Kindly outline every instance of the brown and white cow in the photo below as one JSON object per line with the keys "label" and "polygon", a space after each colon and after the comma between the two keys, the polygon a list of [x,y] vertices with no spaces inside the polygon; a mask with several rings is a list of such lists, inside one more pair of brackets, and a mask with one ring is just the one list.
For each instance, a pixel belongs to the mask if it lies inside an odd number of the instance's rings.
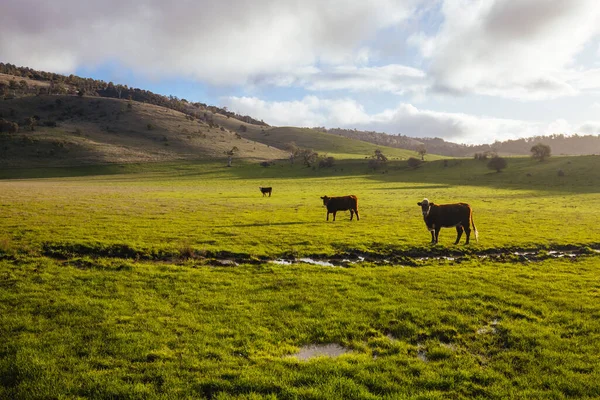
{"label": "brown and white cow", "polygon": [[323,200],[323,205],[327,207],[327,222],[329,219],[329,214],[332,213],[333,215],[333,221],[335,221],[337,211],[343,211],[350,210],[350,220],[352,220],[355,213],[358,221],[359,220],[358,205],[358,200],[356,196],[352,195],[347,195],[349,196],[333,197],[324,196],[320,198]]}
{"label": "brown and white cow", "polygon": [[259,187],[260,190],[263,195],[263,197],[265,197],[267,193],[271,198],[272,188],[273,187]]}
{"label": "brown and white cow", "polygon": [[472,217],[472,209],[469,204],[463,203],[437,205],[427,199],[422,200],[424,201],[416,203],[421,207],[424,220],[428,229],[431,233],[432,237],[432,244],[438,243],[439,232],[442,227],[456,227],[457,235],[455,244],[458,244],[464,230],[466,236],[466,240],[465,244],[469,244],[470,234],[472,225],[476,240],[478,240],[478,233]]}

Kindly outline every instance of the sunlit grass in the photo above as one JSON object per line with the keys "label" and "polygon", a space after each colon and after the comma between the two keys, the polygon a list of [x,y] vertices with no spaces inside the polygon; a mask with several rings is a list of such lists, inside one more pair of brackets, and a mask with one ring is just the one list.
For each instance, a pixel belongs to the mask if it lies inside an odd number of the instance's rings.
{"label": "sunlit grass", "polygon": [[[135,397],[241,395],[322,398],[374,398],[382,396],[499,397],[599,397],[600,308],[597,294],[597,258],[551,261],[531,265],[466,262],[459,265],[434,264],[421,268],[378,267],[341,269],[305,265],[285,266],[194,267],[115,260],[80,258],[61,263],[45,258],[2,261],[0,331],[2,339],[0,396],[4,398],[34,398],[68,396],[103,398],[114,396]],[[352,351],[338,358],[301,361],[291,357],[303,344],[338,343]]]}
{"label": "sunlit grass", "polygon": [[[369,171],[364,160],[339,161],[334,169],[314,170],[282,163],[266,168],[247,163],[228,168],[218,164],[198,163],[112,166],[46,170],[12,171],[13,179],[0,180],[0,398],[449,398],[595,398],[600,396],[600,324],[598,232],[600,217],[598,157],[570,157],[538,163],[526,158],[509,160],[509,168],[498,175],[474,160],[450,160],[446,168],[441,160],[412,171],[399,161],[378,172]],[[454,246],[455,229],[442,229],[439,245],[432,247],[417,204],[424,197],[439,203],[462,201],[472,204],[480,242]],[[438,255],[460,252],[462,256],[444,260],[421,260],[412,267],[398,265],[350,264],[349,268],[270,264],[265,260],[285,256],[336,255],[361,252],[392,258],[399,254]],[[339,213],[336,222],[326,222],[320,195],[356,194],[359,198],[360,221],[349,221],[348,213]],[[344,346],[350,352],[339,357],[300,361],[292,356],[304,345],[332,343]],[[480,257],[484,254],[525,249],[543,250],[545,261],[495,262]],[[545,250],[564,246],[588,250],[576,258],[553,259]],[[215,259],[239,257],[245,262],[219,267]],[[273,186],[273,196],[262,197],[258,186]],[[562,178],[555,174],[559,167],[567,173]]]}

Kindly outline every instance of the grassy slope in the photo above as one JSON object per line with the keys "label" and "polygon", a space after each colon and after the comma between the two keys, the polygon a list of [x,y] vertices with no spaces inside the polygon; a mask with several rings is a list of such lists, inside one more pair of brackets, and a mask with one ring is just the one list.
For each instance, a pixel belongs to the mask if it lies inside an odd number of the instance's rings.
{"label": "grassy slope", "polygon": [[[375,149],[380,149],[387,156],[394,159],[406,159],[417,156],[416,152],[407,150],[375,145],[373,144],[332,134],[320,132],[308,128],[286,127],[263,127],[244,123],[234,119],[224,117],[218,114],[214,114],[215,121],[231,130],[237,130],[243,137],[275,147],[284,148],[291,142],[302,148],[310,148],[319,153],[345,159],[352,158],[361,158],[372,155]],[[426,159],[433,160],[443,158],[436,155],[427,155]],[[240,124],[246,126],[246,133],[239,130]]]}
{"label": "grassy slope", "polygon": [[[417,154],[406,150],[382,147],[359,141],[308,129],[285,127],[280,128],[266,127],[243,123],[233,118],[207,112],[219,126],[211,128],[202,120],[190,120],[182,113],[153,105],[135,102],[116,99],[92,97],[54,96],[34,96],[0,101],[0,116],[19,123],[21,128],[18,134],[0,134],[0,166],[9,168],[42,167],[112,163],[157,162],[198,159],[224,159],[226,151],[236,146],[239,150],[235,158],[259,160],[286,159],[289,153],[282,150],[290,142],[338,158],[363,158],[371,156],[378,147],[391,159],[406,159]],[[40,120],[34,131],[29,131],[27,121],[31,116],[37,116]],[[43,126],[47,121],[57,121],[58,126],[53,128]],[[240,131],[240,125],[246,126],[247,132]],[[430,160],[440,158],[434,155],[427,155]]]}
{"label": "grassy slope", "polygon": [[[249,159],[273,159],[285,157],[286,152],[252,141],[236,137],[235,132],[213,128],[198,120],[190,120],[182,113],[153,105],[135,102],[131,102],[131,109],[128,101],[108,98],[61,96],[36,96],[0,101],[0,114],[11,120],[18,120],[21,126],[20,132],[14,135],[0,134],[0,165],[5,167],[50,166],[113,163],[152,162],[188,159],[217,159],[226,157],[224,153],[235,146],[240,150],[235,157]],[[40,126],[46,121],[58,121],[58,128],[39,126],[32,132],[25,127],[22,121],[34,115],[40,117]]]}

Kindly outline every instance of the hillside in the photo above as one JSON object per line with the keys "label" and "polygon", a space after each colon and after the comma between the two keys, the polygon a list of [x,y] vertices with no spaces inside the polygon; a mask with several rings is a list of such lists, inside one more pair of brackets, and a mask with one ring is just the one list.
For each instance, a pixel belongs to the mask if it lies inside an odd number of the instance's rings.
{"label": "hillside", "polygon": [[539,136],[502,141],[497,141],[492,144],[471,145],[461,144],[446,141],[440,138],[414,138],[400,134],[394,135],[378,132],[335,128],[337,129],[313,128],[316,130],[381,145],[417,151],[422,146],[430,153],[454,157],[471,157],[477,153],[493,152],[503,156],[514,155],[530,155],[530,148],[538,143],[549,145],[552,149],[553,154],[564,155],[585,155],[600,154],[600,135],[572,135],[556,134],[545,136]]}
{"label": "hillside", "polygon": [[[255,141],[286,150],[292,143],[301,148],[309,148],[323,155],[327,154],[335,157],[350,158],[364,158],[373,155],[376,149],[380,149],[386,156],[397,159],[406,159],[417,156],[415,151],[380,145],[352,138],[345,137],[309,128],[287,127],[267,127],[250,124],[216,113],[210,113],[210,118],[218,124],[228,129],[237,131],[243,137]],[[425,159],[432,160],[442,158],[436,155],[427,155]]]}
{"label": "hillside", "polygon": [[17,123],[20,130],[16,133],[0,132],[0,167],[49,166],[79,165],[86,164],[169,161],[186,159],[225,158],[225,153],[234,147],[238,149],[234,157],[261,160],[287,158],[287,153],[275,148],[243,138],[239,135],[223,127],[194,118],[181,112],[154,105],[111,98],[43,95],[17,98],[0,101],[0,118]]}

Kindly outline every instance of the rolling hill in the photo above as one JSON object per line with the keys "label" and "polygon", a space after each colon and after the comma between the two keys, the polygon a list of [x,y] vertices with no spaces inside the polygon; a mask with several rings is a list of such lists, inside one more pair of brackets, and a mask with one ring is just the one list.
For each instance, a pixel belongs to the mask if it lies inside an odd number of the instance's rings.
{"label": "rolling hill", "polygon": [[232,131],[194,118],[181,112],[154,105],[111,98],[44,95],[24,97],[0,101],[0,118],[17,123],[20,129],[17,133],[0,132],[0,167],[29,167],[116,163],[169,161],[189,159],[225,158],[227,152],[236,147],[235,157],[260,160],[285,158],[287,153],[276,148],[244,138]]}
{"label": "rolling hill", "polygon": [[[10,133],[5,127],[0,134],[0,167],[9,168],[104,164],[109,163],[160,162],[182,160],[213,159],[225,159],[229,151],[236,149],[234,157],[258,161],[289,158],[288,145],[293,142],[299,147],[312,149],[320,154],[342,158],[367,158],[378,148],[391,159],[406,159],[416,154],[412,151],[382,146],[311,129],[288,127],[272,127],[244,122],[232,117],[191,105],[183,112],[156,105],[114,98],[65,95],[35,95],[0,100],[0,118],[6,123],[18,123],[19,131]],[[428,159],[440,158],[428,155]]]}

